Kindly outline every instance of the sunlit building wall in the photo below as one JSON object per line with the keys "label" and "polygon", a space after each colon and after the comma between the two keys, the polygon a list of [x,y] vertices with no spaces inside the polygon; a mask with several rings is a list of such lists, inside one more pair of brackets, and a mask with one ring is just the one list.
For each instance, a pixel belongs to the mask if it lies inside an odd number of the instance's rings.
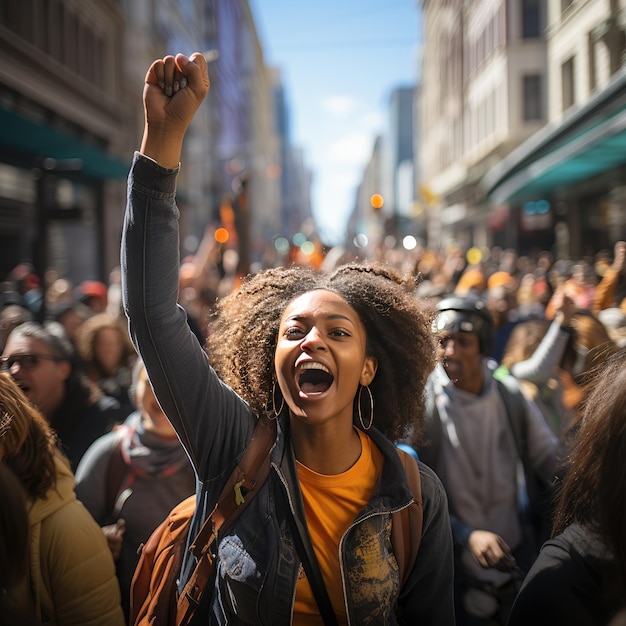
{"label": "sunlit building wall", "polygon": [[565,2],[558,0],[548,0],[549,25],[547,32],[548,56],[548,91],[549,123],[558,123],[575,107],[582,105],[595,93],[606,88],[614,76],[624,65],[624,27],[626,23],[626,0],[581,0]]}
{"label": "sunlit building wall", "polygon": [[492,223],[481,202],[479,182],[486,171],[544,124],[547,119],[545,69],[545,5],[537,0],[480,0],[459,2],[423,2],[425,43],[422,67],[421,128],[421,177],[429,199],[429,239],[432,245],[445,245],[452,242],[465,246],[492,244],[494,230],[507,227],[506,222]]}

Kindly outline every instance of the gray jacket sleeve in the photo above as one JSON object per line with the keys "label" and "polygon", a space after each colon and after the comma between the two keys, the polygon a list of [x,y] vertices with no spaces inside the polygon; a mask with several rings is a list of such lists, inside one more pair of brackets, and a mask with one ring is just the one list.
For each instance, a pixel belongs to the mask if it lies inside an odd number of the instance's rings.
{"label": "gray jacket sleeve", "polygon": [[143,360],[158,399],[188,452],[200,480],[204,481],[219,477],[245,445],[251,434],[255,420],[247,404],[219,379],[209,364],[207,355],[188,325],[185,311],[177,303],[179,284],[179,212],[175,202],[177,169],[165,169],[149,158],[136,152],[128,179],[128,196],[122,238],[121,258],[123,303],[132,340]]}
{"label": "gray jacket sleeve", "polygon": [[552,374],[554,369],[560,362],[567,344],[569,338],[569,334],[561,328],[559,322],[553,321],[537,348],[529,358],[524,361],[515,364],[510,368],[511,374],[520,380],[525,380],[537,384],[543,384]]}

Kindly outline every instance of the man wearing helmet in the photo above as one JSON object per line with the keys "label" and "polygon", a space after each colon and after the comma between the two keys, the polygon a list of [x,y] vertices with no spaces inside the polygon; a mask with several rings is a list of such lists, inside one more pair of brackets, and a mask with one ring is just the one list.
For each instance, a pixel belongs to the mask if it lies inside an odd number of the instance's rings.
{"label": "man wearing helmet", "polygon": [[553,480],[557,441],[534,404],[525,400],[513,379],[502,382],[494,378],[493,372],[497,364],[487,356],[493,344],[493,321],[484,301],[474,295],[456,296],[445,298],[437,304],[433,327],[439,341],[439,362],[427,385],[427,406],[428,430],[424,439],[431,444],[419,449],[420,458],[437,472],[447,490],[456,551],[456,595],[457,625],[505,625],[509,610],[524,572],[535,558],[542,538],[538,534],[539,522],[533,518],[532,507],[528,506],[540,483],[544,490]]}

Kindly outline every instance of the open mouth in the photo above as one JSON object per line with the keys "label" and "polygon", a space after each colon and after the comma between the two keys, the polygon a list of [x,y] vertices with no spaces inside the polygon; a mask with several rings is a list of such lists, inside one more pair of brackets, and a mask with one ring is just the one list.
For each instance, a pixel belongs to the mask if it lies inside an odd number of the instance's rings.
{"label": "open mouth", "polygon": [[328,369],[320,363],[314,362],[305,362],[300,365],[300,370],[297,379],[301,393],[307,396],[317,394],[321,394],[328,390],[334,381],[334,378]]}

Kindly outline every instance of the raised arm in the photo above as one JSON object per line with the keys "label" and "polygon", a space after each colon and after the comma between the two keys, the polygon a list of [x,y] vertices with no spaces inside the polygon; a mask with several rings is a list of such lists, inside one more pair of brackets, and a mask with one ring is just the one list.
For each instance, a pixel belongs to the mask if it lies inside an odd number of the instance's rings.
{"label": "raised arm", "polygon": [[568,343],[570,336],[569,332],[563,329],[569,326],[572,316],[576,310],[575,302],[563,293],[556,295],[555,301],[556,313],[552,323],[541,342],[531,356],[527,359],[511,366],[510,371],[516,378],[538,384],[544,384],[554,373],[555,367],[559,365]]}
{"label": "raised arm", "polygon": [[179,211],[175,201],[178,169],[185,132],[208,91],[209,83],[204,56],[195,53],[188,59],[183,55],[167,56],[154,62],[146,74],[144,91],[145,129],[140,152],[135,154],[128,182],[127,206],[122,237],[121,260],[124,309],[128,318],[131,337],[146,366],[156,396],[188,452],[200,479],[204,481],[218,475],[243,446],[255,424],[248,405],[220,380],[209,365],[206,353],[189,327],[184,309],[178,305],[180,257]]}

